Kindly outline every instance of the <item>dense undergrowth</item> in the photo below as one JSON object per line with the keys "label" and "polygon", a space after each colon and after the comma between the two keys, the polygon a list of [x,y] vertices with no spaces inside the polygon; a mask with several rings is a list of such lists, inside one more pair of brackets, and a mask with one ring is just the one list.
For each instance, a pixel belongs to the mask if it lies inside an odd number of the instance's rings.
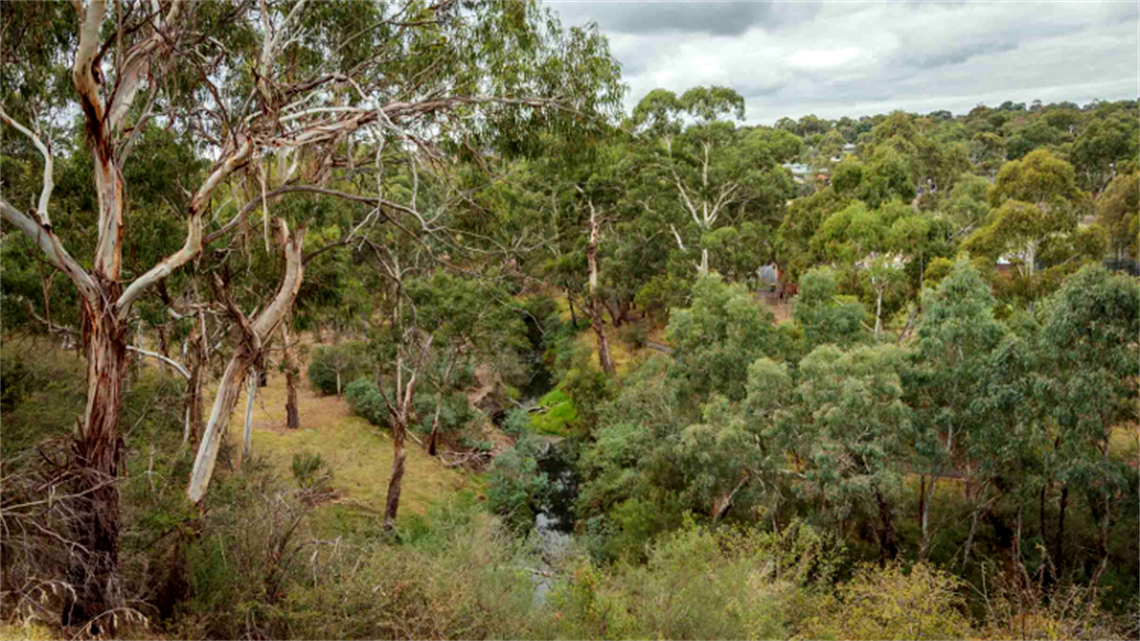
{"label": "dense undergrowth", "polygon": [[[135,428],[123,490],[122,589],[131,608],[119,616],[123,638],[144,640],[577,639],[843,639],[1049,639],[1123,640],[1130,637],[1127,618],[1102,614],[1086,592],[1024,592],[1002,584],[994,567],[984,598],[979,600],[962,579],[930,565],[907,562],[865,563],[840,532],[795,519],[776,528],[760,513],[755,521],[714,525],[691,511],[673,523],[638,531],[637,502],[621,504],[616,514],[627,513],[620,537],[583,536],[554,566],[542,570],[528,518],[497,517],[486,506],[529,503],[539,488],[521,487],[522,497],[495,498],[509,487],[510,456],[522,467],[513,482],[533,482],[539,475],[526,467],[528,438],[519,431],[520,447],[492,470],[487,502],[469,491],[442,498],[425,516],[405,520],[396,534],[384,534],[378,525],[337,533],[314,527],[314,515],[327,501],[335,470],[316,455],[296,454],[290,479],[257,458],[218,478],[201,515],[187,511],[180,485],[189,470],[178,418],[163,409],[179,397],[178,385],[153,371],[142,372],[124,404]],[[14,548],[6,543],[3,637],[7,639],[57,639],[49,612],[59,596],[46,584],[27,586],[46,567],[21,565],[50,559],[13,559]],[[539,595],[537,584],[553,578],[553,590]],[[526,429],[525,414],[515,414],[515,429]],[[642,367],[650,381],[658,370]]]}

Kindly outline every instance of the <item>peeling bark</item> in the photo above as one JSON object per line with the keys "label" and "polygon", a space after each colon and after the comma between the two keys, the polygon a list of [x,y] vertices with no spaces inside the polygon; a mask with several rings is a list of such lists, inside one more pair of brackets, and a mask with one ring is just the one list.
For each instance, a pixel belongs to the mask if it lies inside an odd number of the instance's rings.
{"label": "peeling bark", "polygon": [[[106,310],[83,300],[82,317],[87,365],[87,408],[74,445],[75,493],[83,496],[79,503],[79,518],[71,535],[77,543],[70,557],[69,580],[76,592],[64,607],[63,625],[83,624],[113,607],[116,600],[114,574],[118,571],[119,493],[116,483],[124,456],[124,444],[117,429],[121,405],[122,383],[127,365],[126,327]],[[108,300],[114,300],[117,284],[110,282],[103,285]]]}

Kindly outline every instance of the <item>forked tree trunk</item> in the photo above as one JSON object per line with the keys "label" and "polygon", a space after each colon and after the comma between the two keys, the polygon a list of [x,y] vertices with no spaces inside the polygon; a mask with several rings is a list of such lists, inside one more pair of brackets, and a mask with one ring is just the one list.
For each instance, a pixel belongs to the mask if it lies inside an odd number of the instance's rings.
{"label": "forked tree trunk", "polygon": [[241,387],[261,352],[263,342],[268,340],[292,306],[303,280],[303,259],[302,252],[305,230],[299,229],[294,238],[290,238],[287,227],[281,219],[276,220],[279,230],[279,243],[283,245],[286,258],[286,272],[274,299],[251,323],[225,295],[220,283],[216,281],[219,292],[230,311],[236,318],[241,340],[222,377],[194,464],[187,492],[189,500],[199,504],[205,496],[213,473],[220,445],[230,418],[241,394]]}
{"label": "forked tree trunk", "polygon": [[282,323],[281,329],[283,344],[283,355],[287,392],[286,408],[287,420],[287,427],[291,429],[300,429],[300,423],[298,401],[297,379],[299,371],[289,328],[290,319],[286,318]]}
{"label": "forked tree trunk", "polygon": [[616,302],[616,301],[611,302],[608,298],[603,302],[607,311],[610,313],[612,323],[615,328],[620,328],[625,318],[624,312],[620,311]]}
{"label": "forked tree trunk", "polygon": [[[399,505],[406,460],[405,442],[412,411],[412,403],[419,373],[423,366],[423,356],[429,352],[434,337],[429,334],[426,342],[421,346],[419,361],[405,385],[403,381],[403,356],[397,356],[396,368],[395,405],[386,398],[387,407],[391,421],[394,446],[393,465],[385,505],[384,530],[391,531],[395,527]],[[384,391],[383,383],[379,370],[377,376],[378,389]]]}

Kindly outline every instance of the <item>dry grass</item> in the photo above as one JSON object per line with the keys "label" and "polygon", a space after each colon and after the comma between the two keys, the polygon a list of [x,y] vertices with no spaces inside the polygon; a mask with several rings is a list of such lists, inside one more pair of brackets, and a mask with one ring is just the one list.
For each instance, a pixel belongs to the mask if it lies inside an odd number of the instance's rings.
{"label": "dry grass", "polygon": [[[286,393],[285,376],[272,368],[268,386],[257,390],[253,415],[252,451],[254,455],[265,459],[285,478],[291,478],[293,455],[304,452],[319,454],[334,472],[332,485],[337,497],[331,504],[322,507],[317,522],[333,521],[338,526],[371,526],[382,516],[393,459],[393,444],[389,432],[351,414],[346,402],[337,396],[322,396],[312,390],[303,374],[299,386],[298,402],[302,428],[295,430],[287,429],[285,409]],[[417,444],[409,438],[400,507],[401,521],[412,515],[424,515],[429,507],[464,489],[481,490],[482,482],[470,475],[447,467],[439,460],[431,457]],[[227,437],[240,455],[246,399],[244,391],[231,419]]]}
{"label": "dry grass", "polygon": [[[648,358],[668,357],[660,351],[644,347],[639,349],[633,347],[621,340],[616,329],[611,325],[607,325],[606,332],[612,358],[618,374],[622,375],[627,373],[632,365]],[[601,369],[600,362],[597,350],[596,336],[592,330],[587,327],[579,333],[576,339],[580,345],[589,348],[592,352],[590,359],[591,366]],[[652,340],[664,342],[664,329],[651,328],[649,335]],[[634,324],[650,322],[647,320],[629,321]]]}

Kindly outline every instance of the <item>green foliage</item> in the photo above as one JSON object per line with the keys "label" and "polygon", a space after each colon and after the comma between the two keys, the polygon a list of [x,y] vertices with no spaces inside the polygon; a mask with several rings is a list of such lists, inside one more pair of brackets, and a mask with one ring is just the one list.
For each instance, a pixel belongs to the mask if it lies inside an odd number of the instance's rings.
{"label": "green foliage", "polygon": [[965,611],[964,583],[955,576],[923,564],[915,565],[907,573],[900,565],[892,563],[883,568],[867,565],[861,567],[851,581],[842,585],[835,596],[824,600],[820,614],[809,619],[799,638],[868,640],[881,639],[957,639],[972,638],[971,626]]}
{"label": "green foliage", "polygon": [[538,471],[537,459],[544,445],[541,440],[529,435],[523,435],[516,439],[516,446],[496,456],[488,476],[487,496],[489,507],[496,513],[502,516],[506,524],[515,530],[527,530],[533,525],[535,517],[533,508],[539,506],[551,486],[546,474]]}
{"label": "green foliage", "polygon": [[313,389],[327,395],[340,394],[350,382],[370,373],[369,362],[364,344],[357,342],[344,342],[333,345],[318,345],[313,349],[308,370],[308,376]]}
{"label": "green foliage", "polygon": [[1140,174],[1133,173],[1118,175],[1108,186],[1097,202],[1097,220],[1107,231],[1110,238],[1112,254],[1118,257],[1127,256],[1137,259],[1140,240]]}
{"label": "green foliage", "polygon": [[556,388],[542,397],[537,404],[546,410],[530,415],[530,425],[536,433],[558,436],[566,436],[579,428],[580,423],[573,399],[564,390]]}
{"label": "green foliage", "polygon": [[[894,346],[859,347],[847,353],[826,344],[815,350],[800,362],[800,382],[796,391],[798,406],[776,413],[773,434],[783,448],[797,453],[804,461],[804,484],[795,488],[795,492],[813,495],[827,507],[827,519],[838,521],[854,516],[879,522],[884,554],[892,555],[890,509],[901,489],[902,471],[898,466],[905,455],[912,427],[912,412],[904,402],[901,374],[905,366],[905,352]],[[786,374],[768,369],[754,371],[758,378],[750,383],[759,392],[763,378],[777,376],[776,389],[787,388]]]}
{"label": "green foliage", "polygon": [[711,530],[695,524],[690,518],[681,529],[651,545],[645,565],[620,564],[609,570],[584,561],[572,567],[572,577],[550,597],[554,613],[551,632],[558,638],[778,638],[790,636],[814,601],[802,587],[826,582],[843,552],[832,537],[821,536],[802,524],[791,525],[782,535],[750,530]]}
{"label": "green foliage", "polygon": [[805,354],[823,344],[834,344],[845,349],[868,339],[862,324],[866,313],[861,303],[840,301],[834,272],[826,268],[816,268],[807,272],[800,280],[800,293],[793,312],[793,317],[803,329],[803,349]]}
{"label": "green foliage", "polygon": [[383,426],[388,426],[389,416],[387,406],[375,383],[365,378],[361,378],[354,381],[347,386],[344,391],[344,396],[352,411],[374,425]]}
{"label": "green foliage", "polygon": [[319,454],[308,452],[300,452],[294,455],[292,463],[292,469],[294,480],[301,489],[308,490],[327,484],[332,478],[332,471]]}
{"label": "green foliage", "polygon": [[770,313],[740,285],[726,285],[715,275],[700,279],[693,287],[691,308],[672,311],[666,337],[674,346],[672,376],[680,382],[682,392],[693,404],[708,400],[714,391],[723,394],[731,401],[738,401],[744,398],[748,364],[763,356],[784,359],[791,348],[786,336],[777,331]]}
{"label": "green foliage", "polygon": [[82,380],[83,362],[73,355],[50,349],[41,354],[31,345],[18,345],[6,344],[0,359],[0,392],[3,402],[4,437],[0,451],[6,461],[12,461],[16,455],[30,451],[41,439],[69,434],[74,427],[76,418],[82,415],[85,406],[86,390]]}
{"label": "green foliage", "polygon": [[644,323],[629,323],[618,329],[618,337],[625,343],[634,349],[642,349],[647,345],[649,338],[649,327]]}

